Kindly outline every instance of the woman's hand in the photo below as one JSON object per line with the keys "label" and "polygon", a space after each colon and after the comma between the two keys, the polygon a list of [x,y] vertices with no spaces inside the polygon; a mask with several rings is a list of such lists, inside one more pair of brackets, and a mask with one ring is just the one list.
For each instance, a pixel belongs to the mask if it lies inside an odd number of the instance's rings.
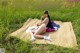
{"label": "woman's hand", "polygon": [[36,25],[39,26],[43,23],[39,23],[39,24]]}
{"label": "woman's hand", "polygon": [[42,24],[37,24],[37,26],[40,26]]}

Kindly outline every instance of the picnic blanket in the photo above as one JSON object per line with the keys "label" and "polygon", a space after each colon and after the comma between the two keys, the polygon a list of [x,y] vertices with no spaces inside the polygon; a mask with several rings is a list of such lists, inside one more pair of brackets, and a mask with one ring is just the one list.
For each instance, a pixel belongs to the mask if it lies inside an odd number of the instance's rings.
{"label": "picnic blanket", "polygon": [[[64,47],[71,48],[78,46],[77,45],[76,36],[75,36],[71,22],[65,22],[57,21],[53,21],[56,23],[60,25],[60,26],[59,30],[58,30],[54,32],[46,33],[47,34],[50,36],[53,41],[51,42],[47,41],[43,39],[37,39],[33,42],[31,43],[42,44],[51,44]],[[11,37],[16,37],[26,42],[28,40],[30,40],[30,35],[26,33],[26,29],[30,26],[36,25],[36,24],[40,22],[40,20],[38,19],[33,19],[29,18],[24,24],[21,28],[15,31],[10,34]]]}

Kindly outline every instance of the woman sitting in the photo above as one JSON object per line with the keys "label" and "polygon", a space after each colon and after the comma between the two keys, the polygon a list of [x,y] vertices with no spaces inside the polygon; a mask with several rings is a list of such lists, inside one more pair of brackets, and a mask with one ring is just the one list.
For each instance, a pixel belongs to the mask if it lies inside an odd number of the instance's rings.
{"label": "woman sitting", "polygon": [[40,35],[44,33],[45,33],[47,28],[50,27],[48,28],[53,28],[52,24],[51,23],[50,17],[48,13],[48,11],[45,11],[43,16],[41,17],[41,21],[38,25],[37,23],[38,29],[34,31],[36,32],[34,32],[30,31],[31,39],[30,40],[31,42],[35,40],[36,38],[43,39],[50,41],[51,41],[50,37],[46,35]]}

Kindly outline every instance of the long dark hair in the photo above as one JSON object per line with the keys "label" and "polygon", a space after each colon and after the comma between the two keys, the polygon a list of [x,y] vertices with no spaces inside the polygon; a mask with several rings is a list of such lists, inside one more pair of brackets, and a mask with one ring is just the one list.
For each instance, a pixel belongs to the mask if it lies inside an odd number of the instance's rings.
{"label": "long dark hair", "polygon": [[48,14],[48,16],[47,16],[49,20],[48,24],[47,25],[48,28],[53,28],[50,17],[48,11],[45,11],[44,14]]}
{"label": "long dark hair", "polygon": [[48,14],[49,19],[50,17],[48,11],[45,11],[44,14]]}
{"label": "long dark hair", "polygon": [[52,21],[50,20],[50,16],[48,12],[48,11],[45,11],[44,14],[48,14],[49,21]]}

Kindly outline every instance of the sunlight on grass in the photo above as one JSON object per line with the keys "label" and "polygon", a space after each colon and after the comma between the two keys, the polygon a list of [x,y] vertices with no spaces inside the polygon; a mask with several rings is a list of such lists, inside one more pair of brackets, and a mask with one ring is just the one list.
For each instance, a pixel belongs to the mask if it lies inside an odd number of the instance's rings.
{"label": "sunlight on grass", "polygon": [[[30,0],[0,0],[0,47],[4,47],[6,51],[6,53],[79,53],[80,51],[80,2],[77,0],[79,2],[76,2],[72,3],[67,0],[32,0],[34,1]],[[65,21],[71,21],[73,25],[73,28],[77,38],[78,44],[78,49],[71,49],[59,47],[60,46],[49,45],[45,44],[47,45],[38,45],[34,44],[26,43],[16,38],[14,38],[6,39],[7,36],[12,32],[20,28],[23,24],[28,18],[36,18],[40,19],[40,18],[45,10],[48,10],[50,14],[51,19],[54,20],[59,20],[64,22]]]}

